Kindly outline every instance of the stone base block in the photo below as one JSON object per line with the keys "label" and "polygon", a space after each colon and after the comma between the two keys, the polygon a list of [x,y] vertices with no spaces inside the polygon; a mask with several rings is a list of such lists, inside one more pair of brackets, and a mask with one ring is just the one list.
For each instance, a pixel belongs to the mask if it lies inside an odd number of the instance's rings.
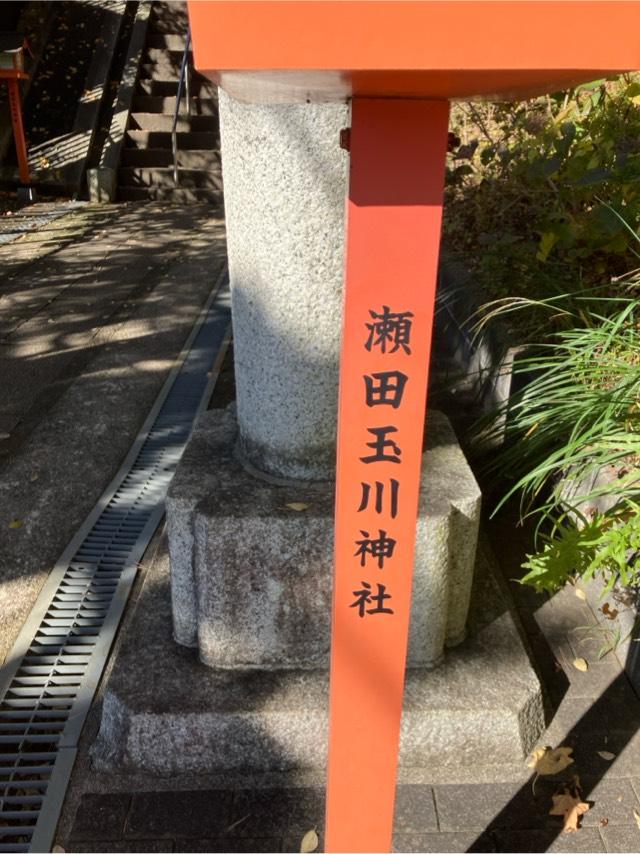
{"label": "stone base block", "polygon": [[[289,482],[263,478],[247,471],[234,454],[237,432],[233,411],[211,411],[204,414],[177,469],[166,503],[171,561],[174,632],[178,643],[198,647],[201,660],[214,668],[313,668],[329,666],[335,484],[328,482]],[[409,646],[409,664],[431,668],[440,662],[445,644],[452,646],[463,640],[471,589],[480,510],[480,491],[446,417],[432,410],[429,417],[417,529],[413,598]]]}
{"label": "stone base block", "polygon": [[[258,772],[322,770],[326,763],[328,680],[327,670],[291,670],[267,671],[213,670],[198,661],[195,652],[173,643],[170,624],[169,561],[165,551],[150,570],[133,612],[124,628],[111,673],[105,685],[100,732],[91,752],[97,771],[140,772],[156,775],[203,774],[238,771]],[[434,672],[419,668],[408,670],[402,726],[400,765],[406,774],[422,768],[428,778],[467,769],[478,775],[482,767],[521,763],[543,729],[543,712],[539,684],[527,658],[513,622],[492,579],[483,552],[476,575],[469,637],[446,657],[445,663]]]}

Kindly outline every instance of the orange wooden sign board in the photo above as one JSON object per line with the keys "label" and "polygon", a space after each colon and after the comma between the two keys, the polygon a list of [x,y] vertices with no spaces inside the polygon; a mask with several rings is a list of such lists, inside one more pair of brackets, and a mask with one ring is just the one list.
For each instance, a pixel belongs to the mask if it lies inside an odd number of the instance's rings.
{"label": "orange wooden sign board", "polygon": [[259,104],[352,99],[351,158],[347,224],[344,318],[340,378],[326,843],[327,852],[390,852],[411,598],[416,523],[429,359],[435,297],[447,135],[448,99],[524,97],[640,67],[640,1],[634,0],[267,0],[200,0],[188,3],[196,67],[238,98]]}
{"label": "orange wooden sign board", "polygon": [[351,135],[351,168],[347,215],[346,278],[339,402],[334,587],[326,851],[390,851],[410,606],[428,371],[436,286],[448,120],[447,101],[354,99]]}

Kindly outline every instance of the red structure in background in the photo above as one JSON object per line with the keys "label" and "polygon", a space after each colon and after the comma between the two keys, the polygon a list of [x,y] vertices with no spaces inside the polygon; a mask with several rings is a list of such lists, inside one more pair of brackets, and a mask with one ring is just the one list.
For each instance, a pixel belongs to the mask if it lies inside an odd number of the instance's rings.
{"label": "red structure in background", "polygon": [[26,143],[23,125],[19,81],[29,79],[29,74],[24,71],[24,49],[29,50],[28,43],[21,35],[13,33],[0,33],[0,80],[6,83],[8,91],[13,133],[18,163],[20,180],[23,185],[30,185],[30,179]]}
{"label": "red structure in background", "polygon": [[431,328],[433,322],[447,138],[448,100],[526,98],[640,67],[640,2],[613,0],[417,0],[189,0],[189,13],[196,67],[235,98],[252,103],[300,103],[352,99],[352,128],[342,141],[350,150],[350,181],[347,214],[345,294],[339,400],[329,749],[325,851],[330,852],[390,852],[403,695]]}

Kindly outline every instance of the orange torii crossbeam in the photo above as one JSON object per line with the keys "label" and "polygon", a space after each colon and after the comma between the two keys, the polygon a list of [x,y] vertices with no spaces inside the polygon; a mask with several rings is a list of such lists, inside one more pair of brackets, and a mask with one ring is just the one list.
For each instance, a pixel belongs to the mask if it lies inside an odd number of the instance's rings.
{"label": "orange torii crossbeam", "polygon": [[353,99],[344,314],[339,401],[335,552],[326,851],[390,851],[411,595],[427,384],[437,276],[448,121],[447,101],[387,99]]}

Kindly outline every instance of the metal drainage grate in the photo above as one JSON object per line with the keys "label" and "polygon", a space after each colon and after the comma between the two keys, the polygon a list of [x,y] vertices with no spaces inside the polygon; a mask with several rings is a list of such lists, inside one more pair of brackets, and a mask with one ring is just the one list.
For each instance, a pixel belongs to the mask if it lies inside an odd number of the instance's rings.
{"label": "metal drainage grate", "polygon": [[139,562],[164,512],[164,496],[197,416],[207,405],[227,348],[230,326],[229,290],[225,272],[217,284],[131,450],[111,484],[53,569],[0,674],[0,852],[50,851],[81,732],[129,594]]}
{"label": "metal drainage grate", "polygon": [[0,219],[0,245],[8,243],[53,221],[77,209],[85,206],[87,202],[68,202],[49,210],[35,210],[26,208],[10,216],[6,216]]}

